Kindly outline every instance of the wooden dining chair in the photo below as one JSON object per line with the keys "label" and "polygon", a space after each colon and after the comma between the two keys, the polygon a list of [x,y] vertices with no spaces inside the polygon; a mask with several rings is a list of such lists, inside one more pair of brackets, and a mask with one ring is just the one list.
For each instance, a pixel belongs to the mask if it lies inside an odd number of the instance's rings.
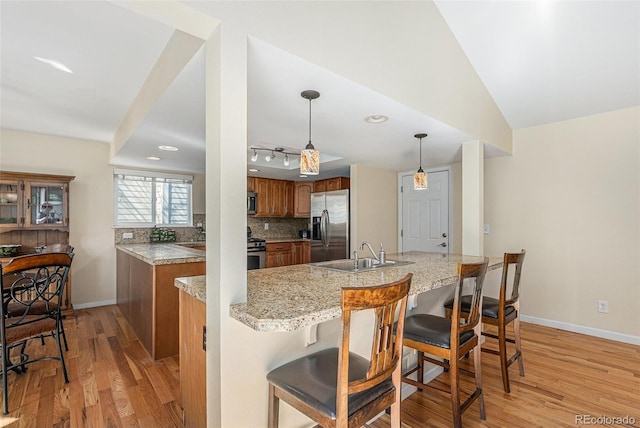
{"label": "wooden dining chair", "polygon": [[[419,351],[417,366],[403,374],[402,381],[423,390],[426,386],[430,390],[448,397],[451,401],[454,428],[462,427],[462,413],[477,399],[482,420],[486,419],[481,377],[480,353],[480,308],[482,297],[482,288],[489,259],[485,257],[482,263],[467,263],[458,265],[458,280],[455,288],[453,310],[450,318],[427,314],[418,314],[406,318],[403,345]],[[424,362],[436,364],[448,370],[450,379],[450,390],[446,391],[424,383]],[[473,375],[475,379],[475,390],[461,403],[461,392],[459,384],[459,376],[461,372]],[[465,283],[471,282],[471,311],[465,323],[461,317],[460,303]],[[460,358],[473,350],[474,373],[463,371],[459,365]],[[408,377],[415,372],[417,373],[417,381]]]}
{"label": "wooden dining chair", "polygon": [[[62,295],[73,257],[65,253],[52,253],[50,254],[35,254],[14,258],[5,266],[0,268],[2,276],[2,303],[0,307],[0,322],[4,408],[4,414],[8,414],[8,371],[23,373],[28,365],[39,361],[52,359],[60,361],[65,383],[69,382],[60,339],[60,311]],[[51,336],[56,342],[58,349],[58,356],[41,356],[31,358],[25,352],[27,344],[31,339],[41,339]],[[20,308],[12,313],[7,309],[10,307]],[[14,363],[11,358],[19,358]],[[41,310],[42,306],[48,310]]]}
{"label": "wooden dining chair", "polygon": [[[295,360],[268,372],[269,393],[268,426],[272,428],[278,427],[279,413],[279,401],[283,400],[312,419],[322,427],[359,427],[379,413],[391,407],[391,427],[400,428],[400,411],[402,338],[407,299],[412,273],[396,282],[372,287],[346,287],[341,289],[342,340],[339,348],[327,349]],[[350,340],[352,311],[373,310],[375,324],[373,342],[369,360],[350,351]],[[395,316],[399,318],[394,332]]]}
{"label": "wooden dining chair", "polygon": [[[481,332],[483,336],[498,340],[498,350],[485,347],[481,348],[483,352],[499,355],[500,359],[504,392],[510,393],[510,386],[508,369],[516,360],[518,363],[520,376],[525,376],[522,354],[520,331],[520,319],[519,296],[520,282],[522,267],[526,251],[524,249],[518,253],[504,253],[503,270],[500,284],[499,299],[484,296],[482,308],[482,323],[496,326],[498,330],[498,335],[485,331]],[[463,318],[468,317],[471,300],[469,296],[463,296],[461,308]],[[508,298],[509,271],[511,267],[515,268],[511,288],[511,294]],[[447,301],[445,305],[445,310],[448,317],[452,315],[453,301]],[[509,323],[513,323],[514,338],[507,337],[506,328]],[[507,347],[507,343],[515,344],[515,353],[509,356]]]}
{"label": "wooden dining chair", "polygon": [[[74,247],[68,244],[64,243],[56,243],[52,244],[49,244],[41,248],[41,253],[45,254],[50,253],[60,253],[58,252],[66,253],[70,255],[74,255]],[[64,327],[63,322],[65,315],[61,314],[59,322],[59,330],[61,334],[66,351],[69,350]],[[52,309],[56,309],[54,306]],[[65,286],[66,289],[66,283]]]}

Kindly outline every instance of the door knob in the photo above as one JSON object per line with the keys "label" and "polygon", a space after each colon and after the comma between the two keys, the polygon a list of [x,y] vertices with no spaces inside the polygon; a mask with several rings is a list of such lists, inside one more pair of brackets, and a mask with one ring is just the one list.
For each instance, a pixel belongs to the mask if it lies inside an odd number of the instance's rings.
{"label": "door knob", "polygon": [[444,242],[442,243],[436,246],[447,247],[447,244]]}
{"label": "door knob", "polygon": [[445,238],[447,237],[447,234],[446,233],[442,233],[442,237]]}

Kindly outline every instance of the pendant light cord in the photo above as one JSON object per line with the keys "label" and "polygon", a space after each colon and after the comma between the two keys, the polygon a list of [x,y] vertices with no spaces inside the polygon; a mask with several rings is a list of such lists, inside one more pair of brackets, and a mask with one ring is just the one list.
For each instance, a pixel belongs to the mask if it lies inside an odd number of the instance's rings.
{"label": "pendant light cord", "polygon": [[420,138],[420,164],[419,169],[422,170],[421,162],[422,156],[422,138]]}
{"label": "pendant light cord", "polygon": [[312,99],[309,99],[309,104],[310,102],[309,109],[309,144],[311,144],[311,122],[312,118],[311,111],[311,107]]}

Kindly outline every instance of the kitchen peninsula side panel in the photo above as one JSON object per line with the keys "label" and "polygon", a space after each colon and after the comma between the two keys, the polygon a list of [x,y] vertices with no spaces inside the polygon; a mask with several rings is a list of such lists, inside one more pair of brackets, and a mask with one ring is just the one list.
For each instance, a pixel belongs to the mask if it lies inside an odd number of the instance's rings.
{"label": "kitchen peninsula side panel", "polygon": [[196,262],[161,264],[150,264],[121,250],[117,250],[117,304],[146,350],[153,359],[159,359],[179,354],[179,298],[178,291],[173,284],[176,277],[201,275],[205,274],[206,262]]}

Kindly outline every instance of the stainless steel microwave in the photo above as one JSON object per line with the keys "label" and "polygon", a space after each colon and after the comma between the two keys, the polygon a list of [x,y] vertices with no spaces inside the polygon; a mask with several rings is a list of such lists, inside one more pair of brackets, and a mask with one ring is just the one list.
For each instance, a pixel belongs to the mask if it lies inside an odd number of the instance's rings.
{"label": "stainless steel microwave", "polygon": [[256,214],[258,201],[257,203],[257,193],[253,192],[247,192],[247,214],[250,215]]}

